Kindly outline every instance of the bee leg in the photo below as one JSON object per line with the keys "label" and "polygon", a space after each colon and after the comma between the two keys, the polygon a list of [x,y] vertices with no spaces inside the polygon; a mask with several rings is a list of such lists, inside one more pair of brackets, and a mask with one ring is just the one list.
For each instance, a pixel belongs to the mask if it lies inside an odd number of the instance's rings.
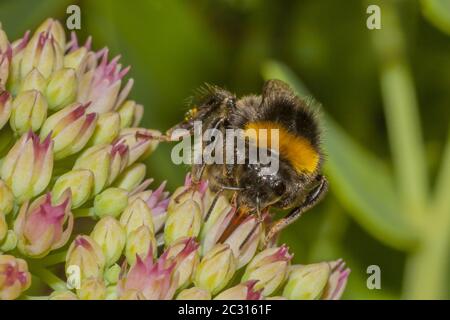
{"label": "bee leg", "polygon": [[293,209],[288,215],[274,223],[270,228],[268,233],[264,241],[267,246],[271,239],[283,229],[295,221],[305,212],[317,204],[323,197],[326,193],[328,189],[328,183],[327,179],[323,175],[319,175],[316,180],[319,183],[308,194],[304,202],[299,206]]}

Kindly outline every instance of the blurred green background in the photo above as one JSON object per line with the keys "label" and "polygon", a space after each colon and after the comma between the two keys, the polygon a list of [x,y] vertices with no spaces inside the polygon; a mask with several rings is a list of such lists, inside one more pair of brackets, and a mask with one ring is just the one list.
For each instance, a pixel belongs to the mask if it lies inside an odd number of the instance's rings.
{"label": "blurred green background", "polygon": [[[187,108],[183,100],[205,82],[223,86],[239,95],[259,92],[265,78],[280,78],[290,82],[302,94],[312,96],[322,104],[325,150],[327,154],[326,172],[331,181],[330,192],[323,202],[286,230],[282,238],[295,254],[295,263],[306,263],[343,257],[352,270],[345,299],[450,298],[450,145],[447,138],[450,115],[450,0],[399,1],[325,0],[209,0],[176,1],[152,0],[115,1],[109,0],[18,0],[10,1],[0,0],[0,20],[11,39],[19,38],[27,29],[33,29],[48,16],[66,20],[67,5],[76,4],[81,8],[81,30],[77,31],[81,40],[92,34],[95,50],[107,45],[113,54],[122,54],[122,63],[133,66],[129,75],[136,80],[131,97],[145,106],[144,126],[164,130],[181,120]],[[149,160],[149,174],[159,181],[167,179],[171,190],[181,183],[188,168],[172,165],[170,158],[171,145],[162,145]],[[382,30],[369,30],[366,26],[368,4],[381,6]],[[368,265],[378,265],[381,269],[381,290],[369,290],[366,285]]]}

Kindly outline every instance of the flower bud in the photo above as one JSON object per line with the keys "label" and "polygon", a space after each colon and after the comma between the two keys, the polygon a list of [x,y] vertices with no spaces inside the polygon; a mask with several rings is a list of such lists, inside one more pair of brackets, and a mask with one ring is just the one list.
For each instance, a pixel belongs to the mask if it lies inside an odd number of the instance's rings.
{"label": "flower bud", "polygon": [[29,288],[31,284],[31,275],[28,271],[28,267],[26,261],[22,259],[16,258],[10,255],[0,255],[0,300],[11,300],[15,299],[20,296],[20,294]]}
{"label": "flower bud", "polygon": [[111,147],[108,145],[97,145],[89,148],[81,154],[76,161],[73,168],[75,170],[81,169],[88,170],[92,172],[94,176],[94,194],[98,194],[106,185],[109,176],[111,161],[110,151]]}
{"label": "flower bud", "polygon": [[4,241],[0,241],[0,252],[6,252],[11,251],[15,249],[17,245],[17,236],[13,230],[8,230],[3,240]]}
{"label": "flower bud", "polygon": [[136,163],[125,169],[125,171],[115,180],[114,186],[124,189],[130,192],[138,186],[144,179],[146,175],[146,165],[140,163]]}
{"label": "flower bud", "polygon": [[14,200],[13,195],[11,191],[8,186],[3,182],[5,181],[0,180],[0,212],[1,212],[6,215],[13,209],[14,204]]}
{"label": "flower bud", "polygon": [[166,219],[167,208],[169,201],[169,193],[164,190],[166,183],[167,182],[163,182],[157,189],[153,191],[149,190],[138,193],[129,199],[132,201],[137,198],[144,200],[151,213],[155,232],[156,233],[160,231],[165,223]]}
{"label": "flower bud", "polygon": [[22,82],[20,86],[20,92],[28,91],[31,90],[35,90],[43,93],[44,92],[47,85],[47,81],[39,71],[38,69],[34,68],[26,75],[24,79],[22,79]]}
{"label": "flower bud", "polygon": [[[226,197],[220,197],[217,202],[217,203],[206,222],[203,226],[200,238],[202,241],[202,253],[204,254],[210,250],[217,243],[218,243],[222,235],[236,213],[236,209],[230,206],[225,198]],[[221,211],[218,210],[222,207]]]}
{"label": "flower bud", "polygon": [[66,68],[62,68],[51,75],[49,79],[48,84],[45,90],[45,95],[47,99],[50,110],[56,111],[61,109],[66,106],[75,101],[77,92],[78,84],[76,74],[74,69]]}
{"label": "flower bud", "polygon": [[0,90],[4,89],[8,79],[9,74],[9,70],[12,58],[12,50],[5,33],[4,32],[1,28],[1,25],[0,27]]}
{"label": "flower bud", "polygon": [[112,142],[118,136],[120,129],[120,115],[116,112],[107,112],[109,113],[100,114],[93,134],[88,144],[90,146],[101,144],[107,144]]}
{"label": "flower bud", "polygon": [[118,217],[128,205],[128,193],[126,190],[118,188],[108,188],[96,196],[94,202],[94,210],[97,217],[102,217],[107,216]]}
{"label": "flower bud", "polygon": [[97,119],[97,115],[94,113],[87,113],[87,105],[81,105],[77,103],[70,105],[50,116],[44,123],[40,132],[41,138],[50,134],[54,142],[54,147],[55,159],[58,160],[76,153],[82,149],[87,143],[94,131]]}
{"label": "flower bud", "polygon": [[284,288],[283,295],[284,296],[291,300],[312,300],[320,298],[324,289],[327,284],[330,274],[330,268],[329,264],[325,262],[306,265],[296,265],[291,267],[291,269],[288,280]]}
{"label": "flower bud", "polygon": [[262,237],[263,231],[262,225],[257,219],[256,215],[250,215],[241,223],[225,241],[225,243],[228,243],[238,261],[238,269],[245,265],[252,259],[255,254]]}
{"label": "flower bud", "polygon": [[70,190],[72,197],[72,210],[79,207],[88,201],[93,191],[94,177],[91,171],[87,170],[80,169],[78,170],[72,170],[60,176],[56,181],[53,187],[52,191],[52,195],[55,199],[59,199],[67,189],[71,189]]}
{"label": "flower bud", "polygon": [[178,295],[175,300],[211,300],[211,294],[206,290],[197,287],[193,287],[191,288],[182,290]]}
{"label": "flower bud", "polygon": [[73,226],[73,216],[70,210],[71,206],[70,203],[71,199],[69,190],[61,198],[61,202],[57,204],[53,204],[51,194],[49,193],[38,198],[30,204],[24,202],[14,223],[14,230],[18,237],[18,248],[22,254],[32,257],[37,258],[47,255],[50,250],[54,250],[59,248],[66,244],[71,234]]}
{"label": "flower bud", "polygon": [[10,150],[4,159],[1,170],[1,177],[10,188],[15,197],[17,202],[21,203],[41,193],[46,188],[50,181],[53,169],[53,142],[49,136],[41,143],[37,135],[30,131],[21,137]]}
{"label": "flower bud", "polygon": [[289,255],[287,246],[283,246],[279,248],[269,248],[257,254],[248,265],[244,275],[242,278],[243,281],[256,280],[255,289],[258,290],[262,290],[262,294],[266,296],[270,295],[276,291],[283,283],[287,275],[290,262],[292,255]]}
{"label": "flower bud", "polygon": [[164,233],[165,244],[168,245],[172,244],[175,241],[183,237],[197,237],[200,231],[201,226],[202,222],[202,214],[200,209],[198,205],[195,201],[191,200],[186,200],[183,204],[179,206],[172,212],[168,216],[165,224]]}
{"label": "flower bud", "polygon": [[209,291],[214,295],[221,291],[229,282],[235,273],[237,262],[231,249],[228,244],[218,244],[202,258],[195,272],[194,279],[194,283],[196,286]]}
{"label": "flower bud", "polygon": [[0,130],[7,123],[10,117],[12,109],[11,95],[6,91],[2,91],[0,87]]}
{"label": "flower bud", "polygon": [[191,200],[195,201],[198,205],[201,211],[203,217],[206,213],[207,209],[204,205],[204,198],[206,195],[208,188],[208,182],[204,180],[201,180],[197,187],[193,185],[192,179],[189,173],[185,178],[185,182],[183,187],[177,188],[171,197],[167,210],[169,214],[182,204],[187,200]]}
{"label": "flower bud", "polygon": [[97,145],[89,148],[75,161],[74,169],[87,169],[92,171],[94,175],[94,194],[97,194],[107,186],[110,185],[125,168],[128,162],[128,148],[124,145],[119,143],[114,145]]}
{"label": "flower bud", "polygon": [[50,294],[48,299],[51,300],[78,300],[78,297],[72,291],[66,290],[62,290],[64,291],[55,291]]}
{"label": "flower bud", "polygon": [[239,284],[222,292],[213,299],[216,300],[262,300],[262,295],[260,290],[258,291],[255,286],[258,281],[252,280],[244,283]]}
{"label": "flower bud", "polygon": [[127,100],[120,106],[118,110],[117,110],[120,115],[120,126],[121,128],[125,128],[130,127],[133,121],[135,105],[136,105],[135,101],[129,100]]}
{"label": "flower bud", "polygon": [[109,284],[117,284],[118,281],[120,276],[121,271],[121,267],[117,264],[114,264],[105,271],[104,276],[105,281]]}
{"label": "flower bud", "polygon": [[21,83],[21,63],[23,58],[24,50],[28,44],[29,38],[29,32],[26,32],[23,38],[17,40],[11,45],[13,53],[12,58],[10,62],[10,67],[7,85],[11,93],[15,95],[19,90]]}
{"label": "flower bud", "polygon": [[157,138],[161,136],[161,133],[155,130],[146,129],[140,128],[126,128],[121,130],[119,136],[116,140],[116,143],[122,143],[129,147],[129,154],[128,165],[132,164],[138,160],[142,160],[149,156],[156,148],[159,142]]}
{"label": "flower bud", "polygon": [[146,204],[142,199],[137,198],[136,200],[130,201],[130,203],[127,207],[122,214],[120,218],[120,222],[125,229],[128,236],[130,233],[143,225],[148,227],[153,235],[154,233],[154,227],[152,219],[152,215],[150,210]]}
{"label": "flower bud", "polygon": [[9,46],[9,42],[6,34],[2,28],[1,22],[0,24],[0,51],[6,51],[6,50]]}
{"label": "flower bud", "polygon": [[122,79],[126,74],[130,68],[121,69],[121,65],[118,62],[120,56],[117,57],[108,62],[108,50],[104,49],[100,54],[100,58],[101,60],[97,66],[83,74],[80,80],[80,88],[78,96],[78,101],[84,102],[91,101],[90,111],[99,113],[99,114],[116,110],[127,96],[133,84],[133,80],[130,79],[123,89],[124,90],[120,90]]}
{"label": "flower bud", "polygon": [[120,280],[119,285],[120,299],[136,299],[159,300],[167,300],[172,298],[175,292],[177,285],[177,276],[173,272],[176,264],[162,256],[157,262],[153,263],[153,255],[150,251],[145,259],[143,259],[138,255],[136,262],[131,268],[126,277]]}
{"label": "flower bud", "polygon": [[60,69],[63,64],[63,50],[55,40],[52,34],[48,32],[42,32],[34,35],[27,45],[24,51],[21,63],[21,77],[23,78],[34,68],[38,69],[41,74],[47,79],[49,78],[52,73]]}
{"label": "flower bud", "polygon": [[43,95],[39,91],[33,90],[20,92],[13,102],[13,107],[10,122],[11,127],[17,134],[23,134],[30,130],[34,132],[38,131],[44,122],[47,116],[47,103]]}
{"label": "flower bud", "polygon": [[5,216],[0,210],[0,243],[1,245],[3,240],[6,236],[8,231],[8,226],[5,217]]}
{"label": "flower bud", "polygon": [[105,260],[107,267],[113,265],[120,257],[122,253],[125,246],[126,239],[126,235],[125,231],[118,221],[114,217],[106,216],[97,222],[91,234],[91,238],[101,247]]}
{"label": "flower bud", "polygon": [[64,49],[66,43],[65,32],[63,27],[59,21],[52,18],[48,18],[36,29],[35,34],[36,35],[45,32],[49,33],[62,49]]}
{"label": "flower bud", "polygon": [[133,122],[132,122],[131,126],[133,127],[137,127],[139,126],[144,114],[144,107],[140,104],[136,104],[134,110]]}
{"label": "flower bud", "polygon": [[69,275],[71,266],[79,266],[81,280],[91,278],[97,278],[102,276],[105,264],[105,259],[102,250],[96,242],[90,236],[77,236],[69,247],[66,258],[66,274]]}
{"label": "flower bud", "polygon": [[64,67],[72,69],[76,70],[77,78],[81,78],[82,75],[86,67],[87,62],[88,60],[89,52],[87,48],[83,46],[78,48],[77,48],[67,53],[64,57]]}
{"label": "flower bud", "polygon": [[106,296],[106,287],[104,281],[98,278],[89,278],[89,279],[82,280],[80,289],[77,290],[77,296],[82,300],[104,300]]}
{"label": "flower bud", "polygon": [[143,225],[128,233],[126,241],[125,255],[130,266],[134,265],[136,261],[136,257],[139,256],[144,259],[150,250],[156,255],[157,251],[157,246],[155,236],[149,227],[145,225]]}
{"label": "flower bud", "polygon": [[345,289],[349,274],[350,274],[350,269],[346,267],[345,262],[341,259],[339,259],[330,263],[331,273],[321,299],[328,300],[336,300],[340,299]]}
{"label": "flower bud", "polygon": [[121,129],[131,127],[136,125],[137,126],[140,121],[141,115],[143,111],[143,107],[142,106],[135,103],[135,101],[130,100],[126,100],[119,108],[118,111],[120,115],[120,125]]}
{"label": "flower bud", "polygon": [[178,288],[183,288],[187,286],[191,283],[194,272],[199,262],[199,254],[198,249],[199,245],[196,243],[194,238],[181,238],[173,243],[172,245],[167,248],[163,255],[167,257],[167,259],[176,263],[175,272],[178,277]]}

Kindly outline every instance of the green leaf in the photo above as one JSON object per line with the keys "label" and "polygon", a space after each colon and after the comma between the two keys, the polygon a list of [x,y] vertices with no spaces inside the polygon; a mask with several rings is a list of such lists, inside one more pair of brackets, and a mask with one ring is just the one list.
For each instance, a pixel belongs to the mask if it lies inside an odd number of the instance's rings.
{"label": "green leaf", "polygon": [[[392,180],[392,175],[384,164],[350,138],[340,126],[330,118],[324,114],[325,125],[324,148],[327,156],[326,165],[326,170],[331,182],[331,189],[357,222],[376,238],[387,245],[400,249],[409,249],[415,244],[415,240],[413,231],[408,223],[401,214],[401,208],[394,189],[394,184]],[[295,75],[285,65],[272,61],[265,64],[262,70],[264,78],[277,78],[287,82],[301,95],[308,95],[307,89]]]}
{"label": "green leaf", "polygon": [[425,17],[436,27],[442,31],[450,35],[450,1],[446,0],[422,0],[422,11]]}

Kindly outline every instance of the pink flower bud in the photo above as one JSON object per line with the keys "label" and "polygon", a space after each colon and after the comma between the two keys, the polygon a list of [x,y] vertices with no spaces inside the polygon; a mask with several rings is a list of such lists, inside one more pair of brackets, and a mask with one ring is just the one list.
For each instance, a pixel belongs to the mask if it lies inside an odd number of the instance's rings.
{"label": "pink flower bud", "polygon": [[126,98],[133,85],[133,80],[130,79],[121,91],[122,78],[129,72],[129,67],[122,69],[121,65],[118,62],[120,55],[108,62],[108,49],[105,48],[97,53],[96,56],[100,61],[96,67],[83,74],[80,81],[80,88],[78,96],[78,101],[85,102],[91,101],[92,103],[88,109],[92,112],[96,112],[100,114],[107,112],[116,110]]}
{"label": "pink flower bud", "polygon": [[176,266],[176,262],[168,260],[166,256],[162,256],[155,262],[153,262],[153,255],[151,249],[144,260],[138,254],[136,258],[136,262],[127,274],[125,278],[121,279],[119,285],[119,295],[122,299],[139,298],[149,300],[166,300],[171,299],[174,295],[178,282],[177,275],[173,273]]}
{"label": "pink flower bud", "polygon": [[17,298],[21,293],[29,288],[31,284],[31,275],[28,271],[27,263],[23,260],[10,255],[0,255],[0,300],[12,300]]}
{"label": "pink flower bud", "polygon": [[71,206],[71,198],[70,191],[67,191],[65,195],[61,197],[61,202],[58,204],[53,204],[51,194],[49,193],[38,198],[30,204],[27,203],[23,204],[15,221],[14,230],[18,237],[18,247],[22,254],[32,257],[38,258],[46,255],[52,250],[57,249],[66,244],[71,234],[73,226],[73,216],[70,210]]}

